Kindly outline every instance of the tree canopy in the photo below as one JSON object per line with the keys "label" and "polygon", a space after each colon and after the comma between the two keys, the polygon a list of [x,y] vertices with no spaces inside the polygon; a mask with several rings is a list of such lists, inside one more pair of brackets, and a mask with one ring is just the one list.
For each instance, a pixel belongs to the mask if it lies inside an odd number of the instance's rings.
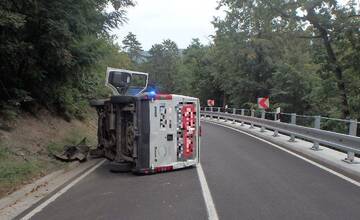
{"label": "tree canopy", "polygon": [[[360,119],[360,12],[355,0],[348,1],[345,6],[333,0],[219,0],[219,10],[226,9],[226,15],[222,18],[215,18],[213,22],[216,32],[209,45],[205,45],[195,38],[186,49],[179,49],[176,43],[170,39],[154,44],[150,50],[145,53],[135,34],[130,32],[122,41],[122,47],[118,46],[110,34],[110,30],[126,22],[126,8],[135,5],[131,0],[90,0],[49,2],[44,0],[32,1],[13,1],[5,0],[0,3],[0,71],[0,109],[4,109],[11,104],[11,100],[24,99],[28,97],[36,99],[39,103],[70,115],[77,115],[79,107],[84,106],[88,98],[108,95],[102,85],[106,66],[133,69],[150,73],[150,84],[163,93],[177,93],[199,97],[202,104],[206,105],[206,99],[216,99],[216,105],[226,105],[245,108],[254,108],[258,97],[270,96],[272,107],[282,107],[283,111],[294,112],[301,114],[318,114],[335,117]],[[115,7],[114,11],[105,10],[110,3]]]}
{"label": "tree canopy", "polygon": [[122,43],[123,45],[123,50],[128,54],[130,58],[134,63],[138,63],[142,61],[143,55],[142,53],[143,51],[141,44],[138,40],[137,41],[136,35],[131,32],[129,32],[127,36],[123,39]]}
{"label": "tree canopy", "polygon": [[226,16],[222,18],[216,18],[213,22],[216,32],[210,45],[202,45],[197,38],[179,56],[177,51],[165,53],[165,44],[156,44],[150,51],[150,57],[145,69],[156,76],[155,80],[165,92],[175,92],[200,97],[204,106],[207,99],[211,98],[216,100],[217,105],[228,105],[247,108],[254,107],[258,97],[270,96],[273,107],[282,107],[284,111],[312,114],[319,114],[344,118],[360,118],[359,94],[360,82],[360,58],[359,54],[360,40],[359,32],[360,22],[359,10],[355,1],[350,1],[345,5],[341,5],[335,0],[322,1],[318,0],[220,0],[219,9],[226,8]]}
{"label": "tree canopy", "polygon": [[[118,27],[126,21],[126,8],[135,5],[132,0],[84,0],[72,1],[68,0],[58,1],[37,0],[33,1],[4,0],[0,2],[0,97],[0,109],[4,109],[13,101],[18,102],[27,98],[35,99],[37,102],[67,115],[77,114],[82,105],[86,105],[86,97],[95,96],[99,79],[94,71],[111,54],[115,56],[122,61],[125,54],[121,55],[110,34],[110,29]],[[105,8],[110,4],[114,5],[115,10],[109,12]]]}

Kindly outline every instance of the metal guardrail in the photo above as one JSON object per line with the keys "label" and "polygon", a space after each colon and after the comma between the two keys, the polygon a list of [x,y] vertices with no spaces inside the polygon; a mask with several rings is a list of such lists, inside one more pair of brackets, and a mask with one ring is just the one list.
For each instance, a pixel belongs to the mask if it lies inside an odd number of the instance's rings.
{"label": "metal guardrail", "polygon": [[348,153],[344,161],[350,163],[355,163],[355,154],[360,154],[360,137],[356,137],[357,121],[350,121],[349,135],[319,129],[321,120],[320,116],[314,116],[315,119],[313,128],[304,126],[296,125],[296,114],[291,114],[291,118],[290,123],[280,122],[275,116],[274,120],[265,119],[265,111],[261,111],[261,118],[255,117],[254,111],[251,111],[250,116],[245,115],[245,110],[241,109],[241,114],[236,114],[236,109],[233,109],[232,113],[224,112],[220,112],[220,108],[204,108],[201,112],[201,116],[212,118],[230,120],[234,122],[240,122],[242,126],[246,123],[250,125],[250,129],[254,129],[258,125],[263,133],[266,129],[274,131],[274,137],[278,136],[279,132],[290,136],[290,141],[295,141],[296,137],[313,142],[314,144],[311,149],[316,151],[320,150],[319,145],[320,144],[331,147]]}

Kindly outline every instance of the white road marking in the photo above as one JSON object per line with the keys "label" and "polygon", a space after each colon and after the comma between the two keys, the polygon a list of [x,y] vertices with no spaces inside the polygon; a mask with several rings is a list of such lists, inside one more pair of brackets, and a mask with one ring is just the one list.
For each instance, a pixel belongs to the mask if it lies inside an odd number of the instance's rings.
{"label": "white road marking", "polygon": [[31,218],[37,213],[38,213],[48,205],[52,202],[54,201],[63,194],[80,181],[103,164],[106,160],[103,160],[94,166],[89,170],[80,176],[63,188],[48,199],[42,203],[26,215],[22,218],[20,219],[23,220],[27,220]]}
{"label": "white road marking", "polygon": [[238,132],[244,134],[261,141],[270,145],[274,147],[290,154],[311,164],[332,174],[349,182],[359,187],[360,187],[360,182],[359,182],[344,175],[331,169],[324,166],[318,163],[308,159],[302,156],[284,148],[280,146],[270,142],[266,140],[264,140],[256,136],[229,126],[224,125],[212,122],[206,121],[209,123],[224,127]]}
{"label": "white road marking", "polygon": [[205,202],[208,214],[208,219],[211,220],[219,220],[218,215],[216,210],[215,205],[212,198],[211,193],[209,188],[205,177],[204,172],[200,163],[196,166],[196,167],[198,174],[199,179],[202,191],[202,192]]}

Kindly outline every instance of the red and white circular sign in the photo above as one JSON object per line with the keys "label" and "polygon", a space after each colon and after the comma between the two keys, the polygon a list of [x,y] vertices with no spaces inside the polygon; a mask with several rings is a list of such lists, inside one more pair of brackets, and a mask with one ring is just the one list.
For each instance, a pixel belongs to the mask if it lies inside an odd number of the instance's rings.
{"label": "red and white circular sign", "polygon": [[215,104],[215,100],[209,99],[208,101],[207,99],[207,104],[209,107],[213,107]]}
{"label": "red and white circular sign", "polygon": [[269,101],[269,97],[265,97],[261,98],[258,98],[258,107],[261,109],[268,109],[270,106]]}

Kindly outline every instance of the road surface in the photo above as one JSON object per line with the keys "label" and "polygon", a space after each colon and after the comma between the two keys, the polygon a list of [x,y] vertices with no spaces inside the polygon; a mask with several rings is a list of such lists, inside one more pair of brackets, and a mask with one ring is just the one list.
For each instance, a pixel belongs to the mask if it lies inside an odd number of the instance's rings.
{"label": "road surface", "polygon": [[[314,219],[319,220],[346,219],[360,220],[360,188],[330,173],[261,141],[235,131],[212,124],[202,123],[203,129],[201,156],[201,162],[219,219]],[[208,215],[198,176],[197,169],[192,168],[169,173],[146,176],[135,176],[131,174],[113,174],[108,171],[108,163],[105,163],[31,218],[35,220],[98,219],[207,219]],[[19,218],[32,211],[38,204],[23,213]]]}

